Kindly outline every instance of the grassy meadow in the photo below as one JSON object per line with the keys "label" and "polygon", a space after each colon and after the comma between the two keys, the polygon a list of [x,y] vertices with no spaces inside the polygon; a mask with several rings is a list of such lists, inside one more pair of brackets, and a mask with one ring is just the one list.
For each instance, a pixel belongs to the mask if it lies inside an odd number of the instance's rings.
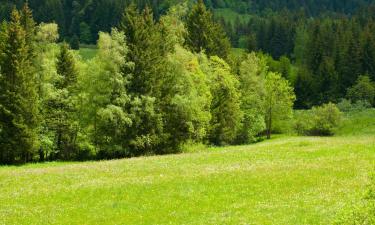
{"label": "grassy meadow", "polygon": [[96,46],[92,46],[88,45],[90,46],[81,46],[78,52],[80,56],[81,56],[83,60],[89,60],[95,57],[98,51],[98,50]]}
{"label": "grassy meadow", "polygon": [[19,167],[0,167],[0,224],[284,224],[330,224],[342,210],[362,197],[362,193],[368,181],[368,175],[375,165],[375,109],[369,111],[346,114],[336,137],[321,137],[275,136],[272,140],[253,145],[216,148],[201,148],[195,151],[178,155],[160,156],[97,162],[31,164]]}

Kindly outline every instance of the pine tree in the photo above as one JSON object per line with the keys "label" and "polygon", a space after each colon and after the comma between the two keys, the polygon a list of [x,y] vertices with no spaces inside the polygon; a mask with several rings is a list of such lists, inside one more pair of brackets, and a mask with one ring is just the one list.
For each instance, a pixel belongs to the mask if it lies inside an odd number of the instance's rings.
{"label": "pine tree", "polygon": [[342,83],[342,90],[344,90],[354,85],[357,78],[361,75],[362,71],[362,55],[360,46],[358,40],[352,36],[350,39],[347,50],[345,54],[344,59],[343,72],[340,79]]}
{"label": "pine tree", "polygon": [[162,146],[165,140],[165,135],[163,132],[163,106],[162,89],[167,67],[166,60],[167,53],[171,51],[174,46],[170,46],[171,42],[164,39],[169,36],[163,34],[161,25],[154,21],[152,12],[147,6],[141,13],[137,10],[135,5],[130,5],[125,11],[120,27],[120,31],[124,31],[129,49],[126,60],[135,63],[133,67],[125,66],[122,71],[127,81],[126,87],[129,94],[132,99],[127,111],[132,115],[134,122],[126,137],[129,144],[129,149],[132,149],[131,155],[141,155],[150,152],[154,153],[163,150]]}
{"label": "pine tree", "polygon": [[72,159],[75,149],[75,141],[77,130],[75,122],[75,111],[74,99],[77,76],[77,71],[75,67],[75,63],[73,57],[70,52],[67,44],[64,43],[60,48],[60,52],[57,61],[57,69],[58,79],[54,85],[55,90],[53,94],[50,94],[50,98],[47,100],[46,113],[47,121],[48,119],[47,125],[55,134],[55,155],[49,156],[53,159],[63,159],[67,160]]}
{"label": "pine tree", "polygon": [[21,24],[26,33],[26,45],[29,46],[29,55],[30,59],[34,58],[34,51],[35,45],[34,47],[35,40],[36,24],[34,20],[32,15],[32,11],[29,6],[27,0],[26,2],[22,8],[20,14],[21,12]]}
{"label": "pine tree", "polygon": [[7,36],[4,45],[4,49],[3,58],[1,62],[1,72],[2,76],[0,82],[0,100],[1,104],[0,111],[0,161],[4,163],[25,162],[32,160],[38,146],[37,133],[38,118],[39,114],[38,109],[38,101],[36,81],[33,65],[29,56],[32,54],[32,34],[27,32],[24,28],[21,19],[21,15],[17,10],[13,10],[7,31]]}
{"label": "pine tree", "polygon": [[129,82],[128,89],[130,93],[137,95],[149,95],[155,97],[160,96],[160,90],[163,71],[165,68],[165,61],[167,52],[170,51],[173,46],[169,46],[162,35],[160,25],[154,22],[152,11],[147,6],[141,13],[137,10],[135,5],[130,5],[125,11],[122,21],[120,25],[120,30],[124,31],[129,48],[128,57],[128,61],[134,62],[134,68],[130,71],[124,71],[125,74],[132,74],[132,77],[129,77]]}
{"label": "pine tree", "polygon": [[213,21],[213,17],[211,12],[207,10],[203,0],[198,0],[197,4],[194,5],[192,10],[188,16],[187,20],[186,25],[188,32],[186,40],[187,45],[193,52],[200,53],[203,49],[208,56],[217,56],[224,59],[227,59],[230,49],[230,43],[223,29],[220,24]]}
{"label": "pine tree", "polygon": [[338,93],[337,95],[338,87],[338,75],[335,69],[334,61],[332,58],[328,57],[324,57],[322,62],[317,72],[317,78],[316,82],[317,86],[317,95],[319,96],[318,103],[319,104],[327,103],[336,101],[338,98]]}
{"label": "pine tree", "polygon": [[61,76],[61,83],[59,84],[59,88],[69,88],[73,87],[77,79],[77,73],[73,56],[70,52],[69,50],[69,46],[65,43],[61,45],[60,50],[57,61],[57,74]]}
{"label": "pine tree", "polygon": [[[362,40],[362,50],[363,56],[362,60],[363,72],[369,74],[373,81],[374,79],[375,81],[375,34],[371,33],[370,28],[371,27],[367,27],[364,32]],[[375,28],[375,25],[371,26]]]}

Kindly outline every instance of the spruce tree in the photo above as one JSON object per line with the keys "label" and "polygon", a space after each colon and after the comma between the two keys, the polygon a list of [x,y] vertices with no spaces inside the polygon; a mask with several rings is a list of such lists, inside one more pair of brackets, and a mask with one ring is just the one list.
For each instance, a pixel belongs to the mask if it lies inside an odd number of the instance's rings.
{"label": "spruce tree", "polygon": [[354,85],[357,78],[361,75],[362,71],[362,54],[358,39],[353,36],[352,36],[348,45],[348,48],[345,54],[344,59],[343,72],[341,75],[342,89],[343,87],[342,91]]}
{"label": "spruce tree", "polygon": [[123,67],[122,71],[125,78],[128,81],[126,87],[129,94],[132,99],[130,104],[128,105],[127,112],[132,115],[134,123],[125,137],[129,144],[129,149],[132,149],[131,156],[142,154],[160,152],[165,140],[165,135],[163,131],[164,124],[163,115],[164,108],[163,107],[162,89],[167,67],[167,55],[172,49],[171,42],[166,40],[167,35],[163,35],[161,25],[154,21],[152,11],[147,7],[141,12],[138,11],[135,5],[130,5],[125,11],[120,27],[120,31],[124,31],[129,50],[125,60],[133,63],[132,67],[127,66]]}
{"label": "spruce tree", "polygon": [[0,161],[4,163],[27,162],[32,160],[38,146],[37,134],[38,116],[38,101],[36,79],[32,62],[29,56],[32,52],[31,42],[33,33],[27,33],[23,26],[20,13],[16,10],[13,10],[7,30],[7,34],[4,43],[3,57],[1,62],[0,97],[1,106],[0,111]]}
{"label": "spruce tree", "polygon": [[50,156],[53,159],[63,159],[68,160],[74,158],[75,145],[75,141],[77,129],[75,122],[75,111],[74,98],[76,86],[77,75],[77,71],[75,66],[75,62],[67,44],[63,43],[60,48],[60,52],[58,56],[56,68],[57,70],[58,78],[54,85],[55,89],[53,95],[52,93],[47,101],[46,116],[48,126],[55,134],[55,154]]}
{"label": "spruce tree", "polygon": [[[375,80],[375,33],[371,33],[370,28],[371,27],[369,27],[365,29],[362,40],[362,51],[363,55],[362,60],[363,72],[368,73],[372,79],[373,80]],[[375,25],[371,26],[375,28]]]}
{"label": "spruce tree", "polygon": [[34,47],[35,41],[36,24],[33,18],[32,11],[29,6],[27,1],[22,8],[20,14],[21,12],[21,24],[26,33],[26,45],[29,46],[29,56],[30,58],[34,58],[34,51],[35,45]]}
{"label": "spruce tree", "polygon": [[230,49],[231,45],[229,40],[226,36],[224,30],[220,24],[213,21],[213,17],[211,12],[207,10],[203,0],[198,0],[197,4],[194,5],[187,19],[186,25],[188,32],[186,39],[186,44],[193,52],[200,53],[203,49],[208,56],[217,56],[224,59],[227,59]]}
{"label": "spruce tree", "polygon": [[132,73],[132,77],[128,77],[129,81],[128,88],[129,92],[135,95],[149,95],[155,97],[160,96],[160,90],[163,72],[165,68],[166,55],[173,46],[169,46],[162,35],[160,25],[154,21],[152,11],[147,7],[141,12],[139,12],[134,4],[131,4],[125,11],[119,30],[124,32],[126,36],[126,40],[129,47],[128,60],[134,63],[134,68],[131,68],[130,72],[126,66],[124,73],[128,75]]}

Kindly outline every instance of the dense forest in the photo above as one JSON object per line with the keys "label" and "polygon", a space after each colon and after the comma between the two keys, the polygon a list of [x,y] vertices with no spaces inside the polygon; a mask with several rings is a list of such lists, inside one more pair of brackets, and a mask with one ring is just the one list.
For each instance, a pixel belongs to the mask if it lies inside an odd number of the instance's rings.
{"label": "dense forest", "polygon": [[[58,24],[60,36],[64,39],[69,39],[78,38],[83,43],[96,43],[99,31],[109,32],[113,26],[117,26],[120,21],[124,8],[133,2],[141,9],[147,5],[153,10],[156,20],[169,9],[173,5],[184,2],[184,0],[139,0],[135,1],[131,0],[27,0],[33,12],[34,17],[37,22],[54,22]],[[261,16],[266,19],[270,14],[277,13],[286,9],[292,12],[298,12],[303,11],[306,16],[318,16],[324,14],[336,14],[351,15],[361,9],[367,8],[374,0],[321,0],[307,1],[285,0],[205,0],[206,7],[213,9],[219,9],[223,8],[232,10],[237,13],[242,14],[248,14]],[[14,6],[20,7],[24,4],[25,0],[2,0],[0,7],[0,21],[5,18],[9,19],[10,13]],[[194,0],[187,0],[191,6]],[[236,22],[236,26],[241,25]]]}
{"label": "dense forest", "polygon": [[[187,2],[175,5],[176,1],[137,1],[138,4],[120,0],[106,1],[58,1],[31,0],[27,3],[19,1],[15,9],[12,3],[0,5],[0,15],[4,20],[0,27],[0,163],[13,164],[33,161],[58,160],[109,159],[154,154],[165,154],[178,152],[185,143],[202,143],[213,145],[246,144],[261,140],[263,136],[270,138],[273,132],[280,132],[283,123],[292,117],[293,110],[323,105],[312,110],[318,115],[327,114],[329,123],[335,124],[338,111],[334,103],[351,102],[370,106],[375,104],[375,29],[373,7],[360,8],[369,3],[365,1],[329,1],[331,4],[289,1],[233,1]],[[225,7],[239,13],[254,13],[249,21],[238,21],[234,23],[214,15],[210,9]],[[98,52],[92,60],[84,60],[71,48],[79,48],[80,43],[97,43]],[[317,122],[302,132],[331,135],[331,127],[321,121],[319,116]],[[234,54],[232,47],[238,47],[240,39],[245,40],[247,50],[240,54]],[[240,4],[248,5],[240,9],[235,8]]]}

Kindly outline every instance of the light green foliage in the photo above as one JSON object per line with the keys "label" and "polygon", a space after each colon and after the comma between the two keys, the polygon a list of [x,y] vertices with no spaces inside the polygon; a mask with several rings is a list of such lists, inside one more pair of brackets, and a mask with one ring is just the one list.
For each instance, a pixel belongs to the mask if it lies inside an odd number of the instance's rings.
{"label": "light green foliage", "polygon": [[365,109],[367,110],[357,111],[352,111],[345,113],[337,129],[336,130],[336,135],[340,136],[347,135],[351,135],[355,136],[364,135],[372,136],[375,132],[375,122],[374,118],[375,109]]}
{"label": "light green foliage", "polygon": [[133,67],[132,63],[126,61],[126,55],[129,51],[125,41],[124,33],[113,29],[111,34],[103,33],[99,33],[98,52],[96,56],[93,60],[89,61],[87,67],[85,67],[84,75],[80,77],[79,83],[81,90],[80,98],[82,102],[82,106],[80,110],[83,116],[81,119],[86,130],[90,135],[92,139],[92,143],[97,147],[99,151],[117,152],[126,151],[124,142],[125,142],[123,135],[131,121],[125,110],[126,105],[130,101],[125,88],[126,84],[126,80],[121,71],[122,67]]}
{"label": "light green foliage", "polygon": [[[212,148],[206,148],[192,154],[186,154],[97,162],[32,164],[20,167],[0,167],[0,179],[5,185],[0,185],[0,216],[5,224],[109,224],[113,221],[128,224],[239,224],[250,221],[254,224],[330,224],[346,205],[361,199],[369,181],[368,172],[372,170],[375,162],[373,133],[366,135],[361,134],[361,129],[357,129],[358,135],[354,136],[322,137],[278,137],[273,140],[249,146]],[[373,130],[375,123],[375,111],[371,110],[364,126],[370,124]],[[356,124],[364,116],[354,113],[348,118]]]}
{"label": "light green foliage", "polygon": [[241,110],[241,103],[240,99],[241,95],[239,91],[239,82],[234,74],[232,74],[229,65],[223,60],[215,56],[207,59],[203,56],[201,60],[203,61],[203,68],[209,79],[211,92],[213,97],[211,105],[211,112],[212,116],[209,135],[209,139],[212,144],[219,145],[223,145],[230,144],[234,142],[241,124],[243,114]]}
{"label": "light green foliage", "polygon": [[97,54],[98,53],[98,49],[95,47],[80,47],[79,51],[79,55],[83,58],[82,59],[87,61],[93,59]]}
{"label": "light green foliage", "polygon": [[280,74],[284,78],[291,82],[292,79],[292,65],[288,57],[284,56],[280,57],[280,59],[278,60],[274,60],[271,56],[267,55],[266,56],[262,56],[266,58],[269,71],[275,72]]}
{"label": "light green foliage", "polygon": [[36,60],[39,62],[36,66],[37,77],[39,100],[39,105],[41,117],[45,119],[40,121],[39,128],[39,137],[40,141],[39,156],[39,160],[41,161],[45,160],[45,157],[50,155],[55,152],[55,136],[53,130],[47,124],[49,123],[48,118],[50,118],[48,102],[55,96],[55,84],[59,78],[56,69],[56,59],[60,51],[59,46],[55,42],[58,37],[58,28],[56,24],[42,24],[37,27],[37,33],[36,37],[37,43],[36,47],[37,55]]}
{"label": "light green foliage", "polygon": [[48,43],[52,43],[56,42],[59,38],[58,29],[58,25],[55,23],[42,23],[38,25],[37,29],[36,38],[39,41],[37,42]]}
{"label": "light green foliage", "polygon": [[266,75],[265,84],[265,94],[264,109],[266,122],[267,138],[271,138],[271,133],[275,120],[281,120],[290,118],[292,115],[293,106],[295,99],[295,95],[293,89],[290,85],[288,81],[282,78],[280,74],[270,72]]}
{"label": "light green foliage", "polygon": [[184,21],[183,20],[186,16],[188,12],[188,7],[186,1],[185,3],[176,5],[172,7],[169,9],[167,14],[161,17],[160,22],[162,25],[164,29],[163,30],[165,36],[166,34],[166,40],[171,43],[168,45],[172,46],[177,45],[177,44],[182,46],[185,42],[185,38],[187,34],[187,32]]}
{"label": "light green foliage", "polygon": [[342,114],[336,105],[331,103],[330,103],[317,107],[313,107],[311,110],[299,112],[296,119],[295,124],[295,128],[298,134],[303,135],[331,136],[335,134],[335,132],[339,126],[342,119]]}
{"label": "light green foliage", "polygon": [[312,122],[311,134],[316,135],[333,135],[335,129],[339,124],[341,120],[341,113],[335,104],[331,103],[329,103],[319,107],[313,107],[312,111],[312,115],[313,117],[311,118]]}
{"label": "light green foliage", "polygon": [[341,99],[337,106],[340,110],[340,111],[344,112],[359,111],[363,111],[367,109],[372,107],[370,103],[367,101],[359,100],[353,103],[351,100],[345,99]]}
{"label": "light green foliage", "polygon": [[354,86],[348,89],[347,97],[354,102],[361,101],[366,101],[371,104],[375,106],[375,83],[371,80],[369,76],[360,76]]}
{"label": "light green foliage", "polygon": [[265,120],[263,106],[264,108],[265,95],[265,91],[264,86],[265,78],[267,71],[267,67],[266,62],[263,58],[259,57],[254,53],[252,53],[247,55],[246,59],[241,63],[240,68],[239,75],[241,95],[241,108],[244,114],[241,131],[239,134],[239,141],[242,143],[248,143],[256,141],[256,136],[265,129]]}
{"label": "light green foliage", "polygon": [[163,98],[166,110],[166,132],[168,132],[170,136],[171,146],[174,148],[178,148],[180,144],[189,140],[200,141],[205,138],[208,132],[209,123],[211,118],[210,110],[211,100],[212,99],[208,79],[206,75],[200,67],[198,57],[180,46],[176,46],[175,52],[169,55],[168,60],[168,71],[167,80],[164,85],[164,90],[165,94]]}
{"label": "light green foliage", "polygon": [[148,96],[141,95],[140,97],[135,97],[131,99],[130,106],[130,114],[132,121],[131,126],[126,134],[125,138],[128,143],[128,156],[136,156],[168,153],[171,151],[175,151],[178,149],[171,149],[166,143],[167,135],[164,131],[163,115],[157,107],[156,98]]}

